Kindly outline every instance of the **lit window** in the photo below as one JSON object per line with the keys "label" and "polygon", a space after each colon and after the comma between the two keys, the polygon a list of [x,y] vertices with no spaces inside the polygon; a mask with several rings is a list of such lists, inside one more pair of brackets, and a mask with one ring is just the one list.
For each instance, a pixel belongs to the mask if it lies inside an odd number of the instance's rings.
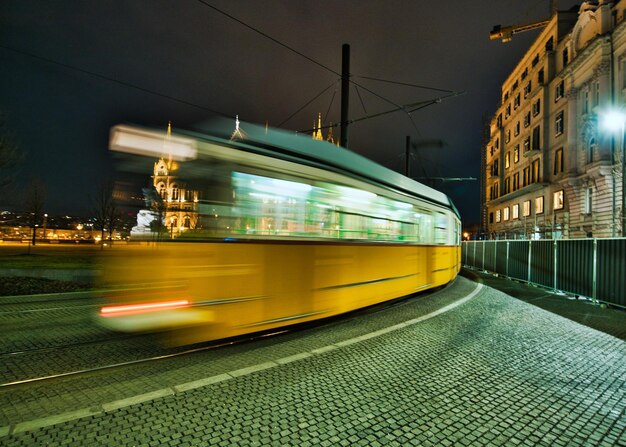
{"label": "lit window", "polygon": [[519,161],[520,150],[520,146],[521,145],[517,144],[514,149],[514,163],[518,163]]}
{"label": "lit window", "polygon": [[512,218],[514,219],[518,219],[519,217],[519,204],[514,204],[512,208]]}
{"label": "lit window", "polygon": [[501,210],[496,210],[496,214],[495,215],[496,221],[497,223],[501,222]]}
{"label": "lit window", "polygon": [[507,129],[506,133],[505,142],[508,143],[510,142],[511,138],[511,130],[509,129]]}
{"label": "lit window", "polygon": [[524,149],[523,147],[524,153],[525,153],[529,151],[530,149],[530,137],[526,137],[528,138],[525,138],[523,143]]}
{"label": "lit window", "polygon": [[541,214],[543,213],[544,197],[542,196],[535,198],[535,214]]}
{"label": "lit window", "polygon": [[518,120],[515,126],[514,132],[514,136],[518,136],[520,132],[520,123]]}
{"label": "lit window", "polygon": [[505,207],[503,210],[503,219],[504,221],[508,221],[509,219],[509,207]]}
{"label": "lit window", "polygon": [[555,132],[556,136],[563,134],[564,130],[564,113],[565,112],[561,111],[556,115],[555,122]]}
{"label": "lit window", "polygon": [[528,200],[523,202],[523,208],[522,213],[523,211],[523,216],[526,217],[530,215],[530,208],[531,204],[530,200]]}
{"label": "lit window", "polygon": [[531,120],[530,112],[527,112],[524,117],[524,127],[528,127],[530,124],[530,118]]}
{"label": "lit window", "polygon": [[555,152],[554,167],[554,172],[553,170],[554,175],[556,175],[563,172],[564,167],[563,162],[563,149],[561,148]]}
{"label": "lit window", "polygon": [[537,159],[532,162],[532,169],[531,174],[530,183],[535,183],[540,181],[540,161],[541,160]]}
{"label": "lit window", "polygon": [[553,193],[553,209],[556,210],[563,209],[564,207],[564,192],[565,191],[561,190]]}
{"label": "lit window", "polygon": [[509,169],[510,167],[510,152],[506,152],[505,157],[505,169]]}

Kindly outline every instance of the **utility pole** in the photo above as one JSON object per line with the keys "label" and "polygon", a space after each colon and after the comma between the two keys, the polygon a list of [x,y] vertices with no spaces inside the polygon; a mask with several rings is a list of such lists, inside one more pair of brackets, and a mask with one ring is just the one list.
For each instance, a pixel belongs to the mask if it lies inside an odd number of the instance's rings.
{"label": "utility pole", "polygon": [[340,127],[341,131],[340,140],[340,145],[346,149],[348,146],[348,125],[349,91],[350,48],[349,44],[343,44],[342,49],[342,63],[341,86],[341,120]]}

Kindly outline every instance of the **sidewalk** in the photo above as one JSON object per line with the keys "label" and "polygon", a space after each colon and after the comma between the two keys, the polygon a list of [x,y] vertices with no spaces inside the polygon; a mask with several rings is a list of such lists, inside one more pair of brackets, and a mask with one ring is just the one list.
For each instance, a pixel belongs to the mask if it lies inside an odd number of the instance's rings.
{"label": "sidewalk", "polygon": [[540,287],[523,282],[464,267],[461,271],[461,275],[474,281],[479,281],[488,286],[503,292],[513,297],[586,326],[614,336],[626,341],[626,311],[616,308],[610,308],[605,305],[595,304],[587,299],[579,299],[571,295],[556,293],[550,289]]}

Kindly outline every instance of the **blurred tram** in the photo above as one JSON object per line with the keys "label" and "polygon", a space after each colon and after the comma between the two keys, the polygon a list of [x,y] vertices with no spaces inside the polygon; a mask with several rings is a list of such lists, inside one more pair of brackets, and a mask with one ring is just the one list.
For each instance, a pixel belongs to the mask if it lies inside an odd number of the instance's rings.
{"label": "blurred tram", "polygon": [[[100,309],[97,321],[110,329],[129,332],[160,331],[170,334],[178,344],[227,338],[325,318],[447,284],[460,270],[460,222],[458,212],[446,195],[383,167],[345,149],[322,141],[250,124],[231,136],[223,126],[215,126],[207,134],[180,130],[172,134],[134,126],[121,125],[111,128],[110,148],[125,157],[119,164],[129,172],[149,163],[144,156],[167,158],[176,171],[177,183],[186,185],[186,196],[158,187],[146,192],[143,214],[149,213],[153,220],[144,242],[126,245],[123,255],[105,267],[104,282],[122,287],[108,294],[108,304]],[[174,202],[192,201],[192,218],[174,235],[164,217]]]}

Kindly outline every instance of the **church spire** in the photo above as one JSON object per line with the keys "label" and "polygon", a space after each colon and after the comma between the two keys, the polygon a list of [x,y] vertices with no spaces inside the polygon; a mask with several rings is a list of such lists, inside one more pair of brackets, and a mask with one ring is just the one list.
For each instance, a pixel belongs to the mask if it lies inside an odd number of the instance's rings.
{"label": "church spire", "polygon": [[318,121],[316,126],[314,123],[314,126],[313,139],[323,141],[322,126],[321,117],[321,113],[319,113],[318,116]]}

